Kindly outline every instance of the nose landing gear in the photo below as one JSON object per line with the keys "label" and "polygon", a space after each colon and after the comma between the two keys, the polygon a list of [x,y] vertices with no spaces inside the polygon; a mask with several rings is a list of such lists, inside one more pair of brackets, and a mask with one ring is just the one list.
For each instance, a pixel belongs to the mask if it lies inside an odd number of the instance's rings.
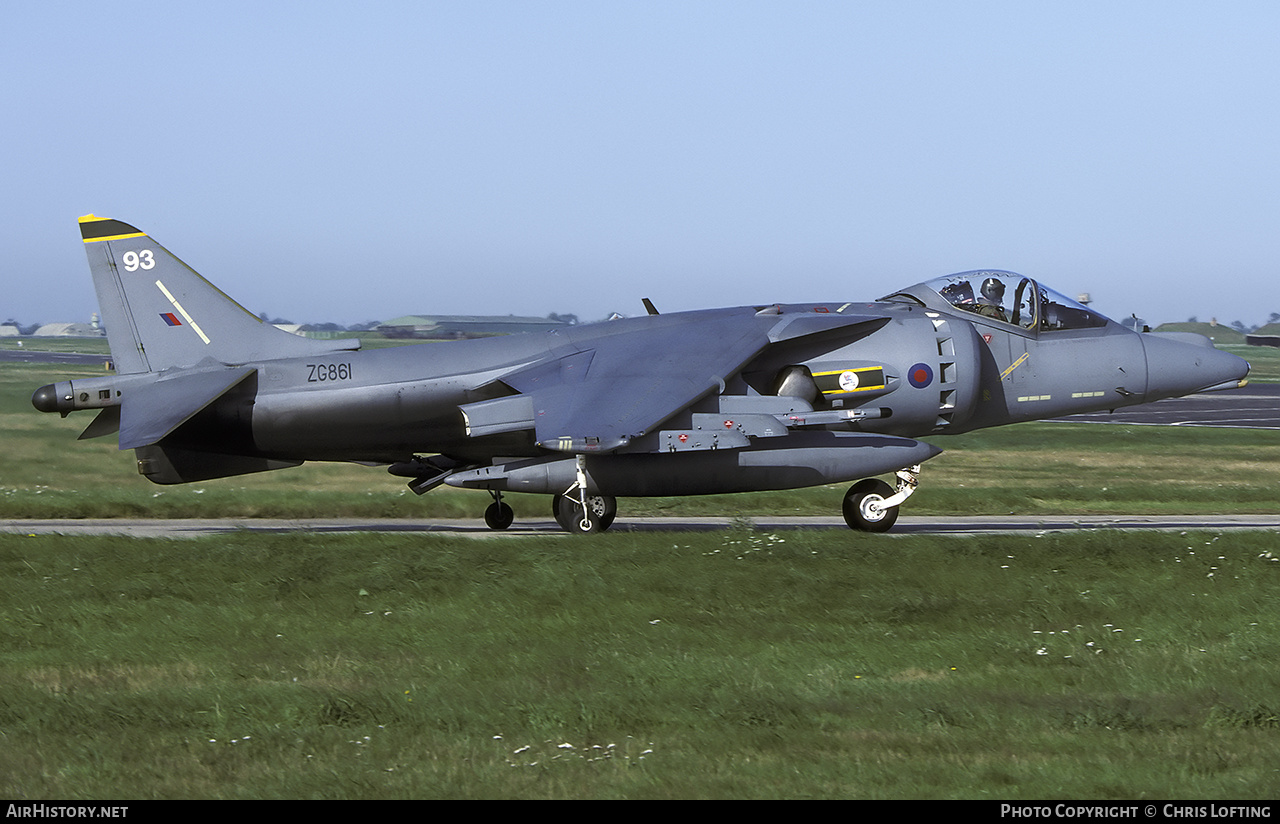
{"label": "nose landing gear", "polygon": [[885,482],[877,479],[865,479],[853,485],[845,495],[842,507],[843,517],[850,528],[861,531],[877,533],[887,532],[897,520],[899,507],[917,489],[920,464],[897,471],[897,492]]}

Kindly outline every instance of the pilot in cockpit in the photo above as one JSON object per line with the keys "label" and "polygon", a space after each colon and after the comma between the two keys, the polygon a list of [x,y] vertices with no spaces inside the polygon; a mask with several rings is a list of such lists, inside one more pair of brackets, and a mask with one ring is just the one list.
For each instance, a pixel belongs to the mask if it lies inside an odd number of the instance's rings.
{"label": "pilot in cockpit", "polygon": [[1006,322],[1008,318],[1003,306],[1003,301],[1005,290],[1005,285],[1003,281],[994,277],[988,277],[982,284],[980,297],[978,298],[975,310],[978,314]]}

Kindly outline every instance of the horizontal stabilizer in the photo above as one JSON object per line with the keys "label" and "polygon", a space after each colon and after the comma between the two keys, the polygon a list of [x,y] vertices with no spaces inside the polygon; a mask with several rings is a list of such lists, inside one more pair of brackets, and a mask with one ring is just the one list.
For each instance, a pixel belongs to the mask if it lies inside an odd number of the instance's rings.
{"label": "horizontal stabilizer", "polygon": [[159,378],[153,383],[141,385],[131,390],[123,401],[120,419],[119,448],[123,450],[155,444],[257,370],[251,367],[185,372],[169,378]]}
{"label": "horizontal stabilizer", "polygon": [[121,410],[120,406],[111,406],[102,409],[92,422],[79,436],[78,440],[90,439],[118,432],[120,428]]}

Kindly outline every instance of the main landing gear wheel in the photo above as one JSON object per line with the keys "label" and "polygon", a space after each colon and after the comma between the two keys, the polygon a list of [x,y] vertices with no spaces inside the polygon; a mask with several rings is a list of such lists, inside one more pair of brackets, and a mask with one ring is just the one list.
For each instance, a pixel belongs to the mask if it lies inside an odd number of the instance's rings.
{"label": "main landing gear wheel", "polygon": [[587,517],[589,528],[583,529],[582,509],[578,502],[564,495],[557,495],[553,498],[552,509],[556,521],[565,531],[578,534],[591,534],[607,530],[613,522],[617,512],[617,503],[615,497],[596,495],[587,497]]}
{"label": "main landing gear wheel", "polygon": [[497,500],[487,508],[484,514],[485,523],[492,530],[504,530],[512,525],[514,518],[513,509],[507,504]]}
{"label": "main landing gear wheel", "polygon": [[894,494],[893,488],[880,479],[867,479],[859,482],[850,488],[844,498],[842,510],[844,518],[849,527],[856,530],[878,533],[887,532],[897,521],[899,506],[883,507],[883,502]]}

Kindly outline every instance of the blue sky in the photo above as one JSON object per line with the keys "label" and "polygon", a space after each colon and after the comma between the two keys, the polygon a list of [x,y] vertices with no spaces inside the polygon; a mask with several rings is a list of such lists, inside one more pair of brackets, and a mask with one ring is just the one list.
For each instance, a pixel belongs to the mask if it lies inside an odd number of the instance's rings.
{"label": "blue sky", "polygon": [[1111,316],[1261,322],[1280,309],[1280,3],[1268,2],[451,2],[21,3],[0,8],[3,260],[0,316],[31,322],[85,318],[97,308],[75,219],[90,212],[136,224],[252,311],[303,321],[356,322],[412,313],[637,314],[646,295],[663,311],[753,303],[872,299],[936,275],[982,267],[1013,268],[1071,296],[1085,291]]}

